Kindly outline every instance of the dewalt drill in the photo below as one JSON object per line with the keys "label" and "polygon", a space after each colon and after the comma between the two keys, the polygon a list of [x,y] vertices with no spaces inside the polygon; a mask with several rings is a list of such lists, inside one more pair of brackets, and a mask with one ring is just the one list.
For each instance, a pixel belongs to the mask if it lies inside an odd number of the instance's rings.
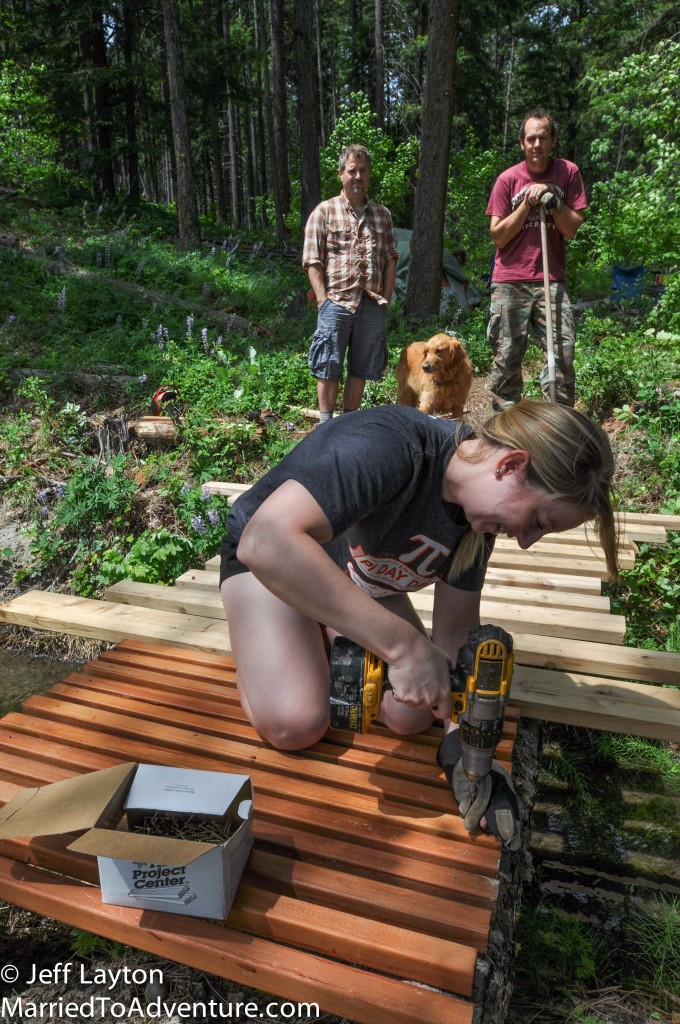
{"label": "dewalt drill", "polygon": [[[452,696],[452,720],[459,725],[463,755],[461,763],[469,782],[478,783],[490,773],[496,746],[501,737],[505,707],[509,698],[514,660],[512,638],[499,626],[486,624],[472,630],[459,651],[455,668],[450,673]],[[344,637],[336,637],[332,647],[330,661],[330,725],[334,728],[365,732],[379,714],[384,690],[389,687],[386,664],[375,655]]]}

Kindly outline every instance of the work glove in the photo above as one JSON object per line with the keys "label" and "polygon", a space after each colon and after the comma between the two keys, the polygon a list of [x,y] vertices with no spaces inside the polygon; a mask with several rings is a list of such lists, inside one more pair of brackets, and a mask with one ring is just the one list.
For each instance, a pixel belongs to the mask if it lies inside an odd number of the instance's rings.
{"label": "work glove", "polygon": [[558,193],[557,186],[551,183],[545,185],[546,190],[541,196],[541,202],[547,211],[553,209],[560,210],[562,203]]}
{"label": "work glove", "polygon": [[437,760],[453,790],[465,828],[469,831],[477,827],[483,816],[491,833],[498,837],[509,850],[514,851],[520,849],[520,814],[518,801],[509,772],[494,763],[489,774],[480,783],[472,783],[465,774],[462,764],[462,745],[459,730],[454,730],[445,737],[438,748]]}

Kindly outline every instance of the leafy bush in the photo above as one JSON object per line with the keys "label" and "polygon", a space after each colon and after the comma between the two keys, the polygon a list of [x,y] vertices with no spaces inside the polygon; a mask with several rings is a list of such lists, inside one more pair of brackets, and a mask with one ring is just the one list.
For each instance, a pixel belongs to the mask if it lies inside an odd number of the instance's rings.
{"label": "leafy bush", "polygon": [[325,148],[320,151],[323,199],[339,194],[340,186],[338,171],[338,157],[344,147],[351,144],[365,145],[371,155],[371,197],[387,206],[396,225],[405,214],[405,205],[409,190],[409,177],[418,164],[419,142],[414,138],[408,138],[396,147],[386,132],[377,125],[377,118],[363,93],[358,92],[350,95],[348,107],[343,109]]}
{"label": "leafy bush", "polygon": [[38,63],[23,67],[11,60],[3,60],[0,70],[0,136],[2,143],[0,150],[0,177],[4,182],[18,186],[34,194],[40,194],[52,202],[62,200],[82,185],[72,173],[65,171],[55,159],[59,149],[58,140],[60,125],[57,113],[51,106],[41,80],[47,69]]}
{"label": "leafy bush", "polygon": [[[680,43],[669,39],[659,44],[653,53],[639,52],[626,57],[618,67],[609,71],[595,70],[584,80],[590,92],[590,110],[597,133],[592,145],[592,157],[601,177],[593,185],[592,206],[595,215],[585,229],[597,264],[650,265],[669,270],[677,265],[677,221],[680,216],[680,201],[676,186],[680,147],[677,112],[677,83],[680,72]],[[608,171],[613,165],[617,168],[612,176]]]}

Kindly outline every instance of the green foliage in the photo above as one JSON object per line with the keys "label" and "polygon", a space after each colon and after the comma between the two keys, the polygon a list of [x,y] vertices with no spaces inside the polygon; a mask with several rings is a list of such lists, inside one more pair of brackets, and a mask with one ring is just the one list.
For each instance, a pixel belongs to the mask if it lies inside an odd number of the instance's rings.
{"label": "green foliage", "polygon": [[524,904],[518,923],[517,936],[517,979],[524,987],[541,997],[548,995],[554,998],[571,993],[575,985],[580,986],[595,982],[598,971],[598,948],[594,929],[540,899],[531,905]]}
{"label": "green foliage", "polygon": [[[585,248],[599,265],[647,266],[669,271],[676,269],[678,260],[676,224],[680,215],[680,198],[676,187],[678,166],[680,162],[680,133],[677,116],[680,73],[680,43],[664,39],[652,53],[638,52],[626,57],[617,68],[609,71],[593,71],[584,78],[590,97],[590,114],[598,131],[592,145],[592,156],[598,176],[592,187],[591,212],[575,246]],[[659,324],[671,327],[676,321],[677,307],[670,303],[666,309],[674,318],[670,323],[658,315]]]}
{"label": "green foliage", "polygon": [[[225,503],[199,487],[182,481],[178,475],[172,475],[163,483],[166,473],[159,472],[159,491],[149,496],[143,489],[145,481],[135,476],[134,462],[127,456],[117,456],[106,466],[87,461],[74,472],[66,486],[59,486],[38,492],[30,530],[33,565],[19,574],[19,579],[40,577],[69,565],[69,579],[73,588],[82,596],[96,596],[106,587],[122,579],[153,583],[169,583],[191,566],[201,564],[216,552],[225,533],[227,509]],[[174,527],[150,525],[155,515],[149,513],[148,502],[160,500],[173,503]]]}
{"label": "green foliage", "polygon": [[680,370],[680,338],[631,325],[623,320],[600,316],[586,309],[579,326],[579,343],[576,349],[575,361],[579,398],[586,411],[592,414],[601,415],[614,408],[639,401],[645,403],[648,409],[660,410],[657,389],[664,380],[673,378]]}
{"label": "green foliage", "polygon": [[104,957],[114,960],[125,959],[130,949],[123,944],[111,941],[100,936],[94,935],[77,928],[72,928],[70,932],[71,938],[71,947],[76,955],[83,957],[89,957],[95,954],[99,957]]}
{"label": "green foliage", "polygon": [[2,141],[0,148],[0,179],[7,184],[18,186],[34,194],[40,193],[54,201],[57,196],[69,191],[75,183],[74,176],[64,171],[58,162],[59,118],[44,89],[45,67],[39,63],[22,66],[12,60],[4,60],[0,67],[0,137]]}
{"label": "green foliage", "polygon": [[636,737],[605,732],[597,734],[595,745],[598,756],[624,770],[639,772],[652,772],[676,789],[680,786],[680,759],[677,753],[665,743],[646,740]]}
{"label": "green foliage", "polygon": [[658,548],[642,544],[634,570],[626,570],[621,573],[619,582],[612,588],[612,611],[626,616],[627,634],[627,643],[636,646],[672,649],[677,645],[678,635],[677,617],[680,600],[680,536],[676,533],[670,535],[667,544]]}
{"label": "green foliage", "polygon": [[507,164],[507,158],[500,149],[482,149],[472,129],[467,129],[464,145],[452,154],[447,193],[446,222],[446,244],[452,251],[465,250],[468,256],[467,270],[479,279],[482,274],[489,272],[494,249],[494,245],[489,232],[489,220],[485,215],[488,198],[496,178],[500,172]]}
{"label": "green foliage", "polygon": [[586,803],[590,800],[588,774],[590,765],[589,754],[578,748],[572,748],[563,743],[556,742],[544,743],[541,769],[547,779],[566,784],[579,800]]}
{"label": "green foliage", "polygon": [[636,970],[638,984],[653,991],[666,1004],[677,1005],[677,999],[680,995],[680,899],[660,892],[651,907],[645,907],[639,904],[634,904],[630,918],[630,929],[631,959]]}
{"label": "green foliage", "polygon": [[407,138],[396,147],[387,133],[377,125],[377,118],[363,93],[353,93],[349,99],[349,105],[342,110],[326,147],[320,152],[322,183],[322,196],[326,198],[338,194],[340,187],[338,175],[338,157],[343,148],[351,144],[365,145],[371,155],[371,182],[369,191],[372,197],[389,208],[396,225],[403,216],[409,188],[409,177],[417,165],[419,154],[419,141],[413,137]]}

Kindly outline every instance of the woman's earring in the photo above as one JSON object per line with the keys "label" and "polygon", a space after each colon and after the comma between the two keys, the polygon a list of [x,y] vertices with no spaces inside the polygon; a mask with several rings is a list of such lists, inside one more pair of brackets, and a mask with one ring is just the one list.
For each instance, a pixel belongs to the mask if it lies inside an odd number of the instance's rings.
{"label": "woman's earring", "polygon": [[498,476],[502,475],[501,474],[500,469],[497,468],[495,471],[495,475]]}

